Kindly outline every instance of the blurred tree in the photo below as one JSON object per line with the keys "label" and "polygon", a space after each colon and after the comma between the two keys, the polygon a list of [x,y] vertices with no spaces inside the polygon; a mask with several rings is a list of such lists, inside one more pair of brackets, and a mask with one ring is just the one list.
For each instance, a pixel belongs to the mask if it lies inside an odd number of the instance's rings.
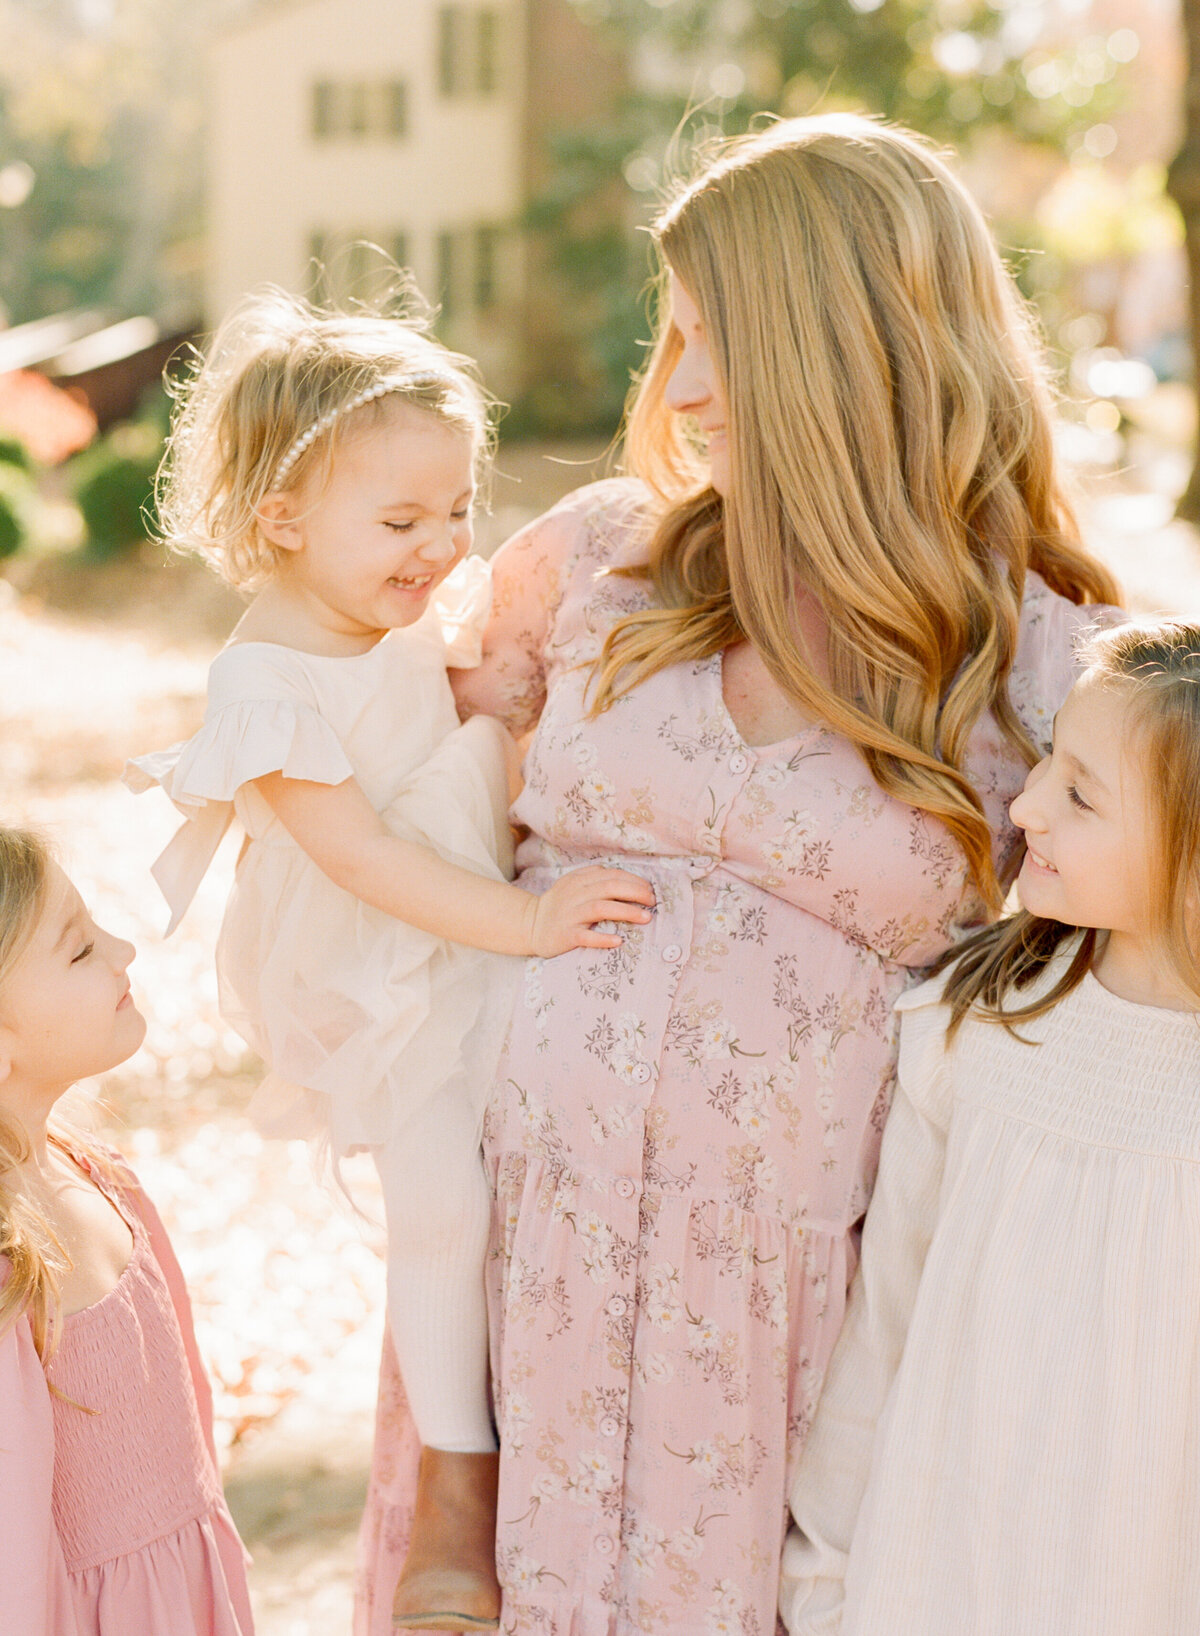
{"label": "blurred tree", "polygon": [[[1195,360],[1200,359],[1200,0],[1181,0],[1181,16],[1185,46],[1186,77],[1184,95],[1184,133],[1181,146],[1168,171],[1168,189],[1178,206],[1184,221],[1186,255],[1189,279],[1189,299],[1194,387],[1200,379]],[[1193,523],[1200,523],[1200,458],[1196,458],[1183,495],[1178,502],[1177,515]]]}
{"label": "blurred tree", "polygon": [[141,309],[179,318],[194,301],[201,177],[198,155],[201,111],[200,46],[220,0],[0,0],[0,178],[10,166],[29,167],[33,182],[15,204],[0,195],[0,289],[10,324],[32,319],[75,305],[98,305],[126,313]]}
{"label": "blurred tree", "polygon": [[[720,132],[737,132],[762,110],[786,114],[847,107],[872,110],[965,148],[988,132],[1005,131],[1018,141],[1060,150],[1113,106],[1120,64],[1099,29],[1089,33],[1078,18],[1084,6],[1055,0],[740,0],[573,0],[582,13],[626,52],[630,90],[604,132],[565,131],[555,143],[553,181],[530,210],[528,223],[567,294],[593,314],[590,350],[597,392],[589,403],[576,405],[578,417],[600,426],[613,425],[640,354],[627,318],[647,277],[644,238],[636,229],[671,171],[686,170],[689,149]],[[628,207],[624,231],[611,225],[599,244],[595,201],[619,171],[646,208]]]}

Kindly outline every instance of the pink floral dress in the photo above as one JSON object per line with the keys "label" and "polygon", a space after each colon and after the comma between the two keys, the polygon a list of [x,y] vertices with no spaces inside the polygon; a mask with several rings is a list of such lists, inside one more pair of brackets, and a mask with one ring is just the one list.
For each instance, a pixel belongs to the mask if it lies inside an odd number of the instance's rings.
{"label": "pink floral dress", "polygon": [[[786,1494],[842,1316],[894,1078],[893,1002],[950,940],[966,913],[963,860],[939,823],[882,793],[850,744],[819,724],[783,742],[754,748],[741,738],[723,702],[721,657],[662,670],[596,719],[586,717],[587,666],[616,619],[651,600],[647,582],[607,576],[603,568],[644,559],[646,522],[641,489],[614,481],[576,493],[497,558],[493,623],[480,670],[460,679],[468,706],[501,716],[518,733],[537,723],[514,816],[530,831],[518,854],[521,884],[536,892],[573,867],[599,861],[627,867],[653,882],[658,907],[648,927],[624,930],[622,947],[528,962],[484,1132],[496,1197],[495,1239],[489,1265],[495,1386],[502,1445],[499,1545],[504,1631],[556,1636],[721,1632],[768,1636],[774,1631]],[[1010,694],[1031,737],[1042,742],[1073,677],[1072,637],[1096,612],[1069,605],[1031,575]],[[989,717],[975,731],[968,768],[994,828],[999,860],[1016,842],[1005,813],[1026,772]]]}

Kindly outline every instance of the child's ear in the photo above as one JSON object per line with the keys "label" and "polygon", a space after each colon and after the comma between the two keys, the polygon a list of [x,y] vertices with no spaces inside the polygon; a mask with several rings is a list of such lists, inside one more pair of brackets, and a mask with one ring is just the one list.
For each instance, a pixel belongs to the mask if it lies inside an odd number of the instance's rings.
{"label": "child's ear", "polygon": [[4,1083],[10,1076],[13,1068],[13,1040],[10,1032],[0,1024],[0,1084]]}
{"label": "child's ear", "polygon": [[265,496],[256,509],[256,517],[260,530],[269,543],[280,549],[292,551],[300,550],[303,544],[299,510],[293,496],[287,491],[276,491]]}

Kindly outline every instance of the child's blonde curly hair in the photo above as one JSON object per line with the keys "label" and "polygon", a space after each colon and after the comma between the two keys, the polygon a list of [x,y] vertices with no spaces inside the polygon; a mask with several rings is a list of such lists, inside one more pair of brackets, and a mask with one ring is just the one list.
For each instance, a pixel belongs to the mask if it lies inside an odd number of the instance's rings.
{"label": "child's blonde curly hair", "polygon": [[163,542],[173,549],[200,555],[231,585],[249,592],[271,578],[278,554],[259,528],[259,510],[268,493],[303,488],[314,475],[326,482],[341,439],[385,412],[389,399],[406,401],[471,436],[479,466],[485,466],[493,445],[489,403],[472,361],[447,349],[428,332],[428,313],[410,288],[375,309],[346,312],[320,307],[273,286],[248,295],[220,325],[205,356],[198,355],[189,377],[171,387],[178,407],[155,489]]}

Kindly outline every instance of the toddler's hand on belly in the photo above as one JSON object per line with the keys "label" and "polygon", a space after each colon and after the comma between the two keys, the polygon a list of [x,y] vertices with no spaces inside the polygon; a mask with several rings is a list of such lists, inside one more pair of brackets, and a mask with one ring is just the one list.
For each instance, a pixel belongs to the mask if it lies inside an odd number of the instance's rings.
{"label": "toddler's hand on belly", "polygon": [[560,878],[537,900],[532,919],[532,945],[537,957],[551,957],[579,947],[606,949],[617,947],[623,940],[619,934],[597,930],[597,922],[610,921],[644,924],[650,920],[656,897],[649,882],[624,870],[596,865],[574,870]]}

